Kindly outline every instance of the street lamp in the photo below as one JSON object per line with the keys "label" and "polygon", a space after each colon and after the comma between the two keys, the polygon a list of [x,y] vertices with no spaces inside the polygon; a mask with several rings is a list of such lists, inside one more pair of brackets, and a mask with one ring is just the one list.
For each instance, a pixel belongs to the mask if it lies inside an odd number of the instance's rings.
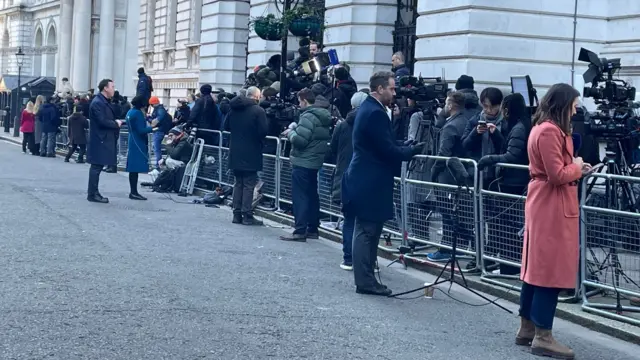
{"label": "street lamp", "polygon": [[13,137],[19,137],[21,118],[21,92],[22,94],[21,85],[21,69],[24,62],[25,53],[23,52],[20,46],[17,53],[15,54],[18,67],[18,83],[16,101],[14,127]]}

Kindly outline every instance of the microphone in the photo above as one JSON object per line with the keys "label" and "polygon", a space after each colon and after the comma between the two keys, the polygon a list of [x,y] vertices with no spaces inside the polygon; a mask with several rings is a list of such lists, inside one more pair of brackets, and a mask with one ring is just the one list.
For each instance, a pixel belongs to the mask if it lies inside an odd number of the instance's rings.
{"label": "microphone", "polygon": [[574,157],[577,156],[581,148],[582,143],[582,139],[581,134],[577,133],[573,133],[571,137],[572,137],[573,144],[574,148]]}
{"label": "microphone", "polygon": [[459,158],[454,157],[446,160],[446,166],[449,171],[455,179],[458,186],[463,186],[467,187],[468,181],[470,177],[469,174]]}

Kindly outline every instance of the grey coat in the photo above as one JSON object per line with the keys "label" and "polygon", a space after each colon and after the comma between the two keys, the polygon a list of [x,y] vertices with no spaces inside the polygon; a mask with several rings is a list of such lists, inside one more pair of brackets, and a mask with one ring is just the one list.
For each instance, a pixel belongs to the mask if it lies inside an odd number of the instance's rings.
{"label": "grey coat", "polygon": [[35,114],[35,126],[34,130],[35,144],[40,144],[41,140],[42,132],[42,122],[39,120],[40,116],[40,111],[37,111],[39,112]]}

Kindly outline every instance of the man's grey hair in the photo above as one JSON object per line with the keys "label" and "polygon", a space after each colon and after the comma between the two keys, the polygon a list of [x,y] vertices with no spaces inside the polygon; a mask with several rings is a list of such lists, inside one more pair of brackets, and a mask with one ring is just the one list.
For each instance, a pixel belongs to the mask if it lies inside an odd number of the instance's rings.
{"label": "man's grey hair", "polygon": [[404,54],[401,52],[399,51],[395,53],[394,52],[393,56],[396,56],[400,61],[404,63],[405,59]]}
{"label": "man's grey hair", "polygon": [[369,87],[372,92],[375,92],[380,85],[384,88],[388,87],[389,83],[389,79],[394,78],[394,74],[389,71],[380,71],[373,74],[370,79],[369,83]]}
{"label": "man's grey hair", "polygon": [[258,87],[252,86],[246,90],[246,96],[249,97],[259,97],[261,93],[260,89]]}

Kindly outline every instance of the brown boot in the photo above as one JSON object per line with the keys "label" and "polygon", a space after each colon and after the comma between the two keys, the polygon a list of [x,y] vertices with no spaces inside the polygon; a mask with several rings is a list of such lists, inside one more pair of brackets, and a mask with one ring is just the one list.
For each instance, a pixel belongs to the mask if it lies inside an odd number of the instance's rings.
{"label": "brown boot", "polygon": [[532,321],[526,319],[521,316],[521,324],[515,340],[516,345],[526,346],[530,346],[535,336],[535,326]]}
{"label": "brown boot", "polygon": [[536,327],[535,332],[535,336],[532,342],[531,349],[532,354],[540,356],[545,356],[557,359],[573,360],[575,357],[574,351],[566,346],[557,342],[554,338],[551,330],[545,330]]}

